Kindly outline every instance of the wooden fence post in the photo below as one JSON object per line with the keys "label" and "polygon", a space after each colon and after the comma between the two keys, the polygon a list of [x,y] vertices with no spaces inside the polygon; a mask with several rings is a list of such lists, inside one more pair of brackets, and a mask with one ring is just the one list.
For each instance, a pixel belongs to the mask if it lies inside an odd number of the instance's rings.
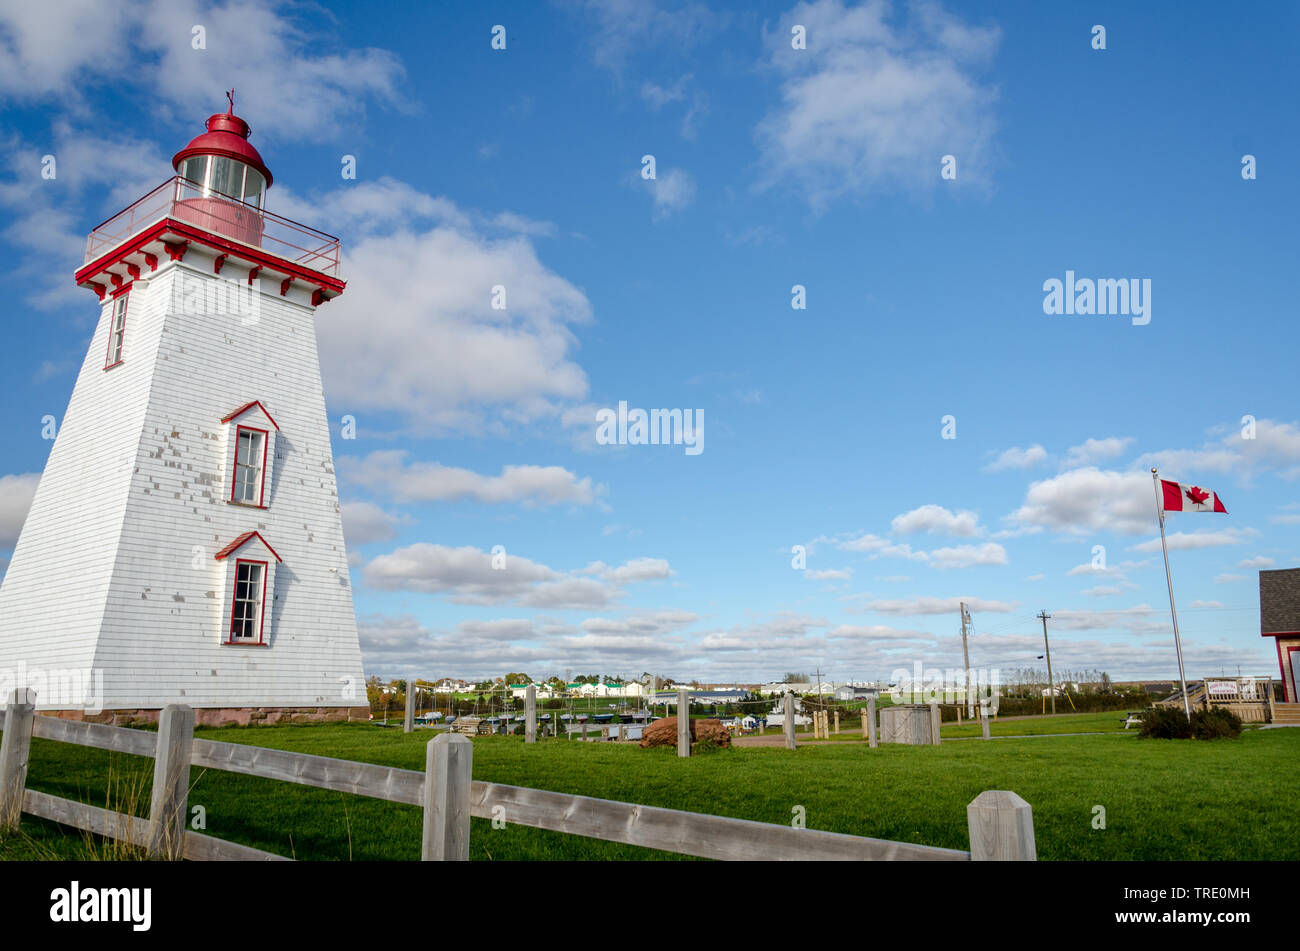
{"label": "wooden fence post", "polygon": [[195,714],[192,707],[182,704],[167,704],[160,714],[151,798],[149,836],[147,850],[150,855],[170,860],[178,860],[182,858],[188,816],[187,803],[192,755]]}
{"label": "wooden fence post", "polygon": [[784,740],[786,749],[792,750],[796,749],[795,728],[794,698],[792,692],[786,692],[784,696],[783,705],[784,716],[783,723]]}
{"label": "wooden fence post", "polygon": [[679,688],[677,707],[678,746],[678,757],[690,757],[690,726],[689,703],[689,691]]}
{"label": "wooden fence post", "polygon": [[411,733],[414,728],[414,700],[415,690],[414,681],[406,681],[404,718],[403,733]]}
{"label": "wooden fence post", "polygon": [[437,736],[427,744],[424,786],[424,813],[421,857],[423,861],[469,861],[470,809],[473,743],[464,735],[443,733]]}
{"label": "wooden fence post", "polygon": [[0,831],[12,831],[19,827],[35,713],[34,692],[23,687],[14,690],[6,704],[3,737],[0,741]]}
{"label": "wooden fence post", "polygon": [[536,742],[537,723],[536,704],[536,686],[530,683],[526,690],[526,709],[525,742],[530,744]]}
{"label": "wooden fence post", "polygon": [[968,806],[968,823],[972,861],[989,861],[1004,860],[1033,861],[1037,859],[1031,806],[1014,792],[989,790],[980,794]]}
{"label": "wooden fence post", "polygon": [[940,733],[941,725],[941,715],[939,706],[937,702],[930,703],[932,744],[939,745],[941,741]]}
{"label": "wooden fence post", "polygon": [[877,748],[878,742],[876,716],[876,702],[874,697],[869,697],[867,703],[866,723],[867,725],[867,737],[870,748]]}
{"label": "wooden fence post", "polygon": [[834,714],[834,733],[839,736],[840,733],[840,715],[838,709]]}
{"label": "wooden fence post", "polygon": [[987,740],[991,738],[990,731],[988,708],[986,703],[981,703],[979,710],[982,729],[982,733],[983,739]]}

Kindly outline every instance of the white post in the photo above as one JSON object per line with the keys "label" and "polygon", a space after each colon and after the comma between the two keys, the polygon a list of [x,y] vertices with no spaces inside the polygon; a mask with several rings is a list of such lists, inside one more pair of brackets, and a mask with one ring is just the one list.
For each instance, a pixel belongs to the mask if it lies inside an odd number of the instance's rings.
{"label": "white post", "polygon": [[1154,466],[1151,470],[1153,478],[1153,488],[1155,492],[1162,546],[1166,571],[1167,584],[1171,610],[1171,614],[1184,708],[1187,719],[1191,720],[1191,712],[1176,614],[1165,532],[1165,519],[1162,494],[1157,470]]}
{"label": "white post", "polygon": [[689,706],[689,692],[684,689],[679,689],[677,707],[678,751],[678,757],[690,757],[690,729]]}
{"label": "white post", "polygon": [[13,831],[19,827],[35,712],[34,692],[24,688],[14,690],[6,705],[2,739],[0,739],[0,830]]}
{"label": "white post", "polygon": [[443,733],[437,736],[427,744],[422,849],[422,861],[469,861],[470,813],[473,744],[466,736]]}
{"label": "white post", "polygon": [[536,710],[536,689],[534,684],[528,684],[526,691],[526,709],[525,742],[531,744],[536,742],[537,715]]}
{"label": "white post", "polygon": [[786,749],[792,750],[796,748],[793,692],[785,692],[783,703],[784,716],[783,729]]}
{"label": "white post", "polygon": [[968,824],[972,861],[1037,861],[1031,806],[1015,793],[1010,791],[985,791],[968,805]]}
{"label": "white post", "polygon": [[877,748],[878,742],[876,716],[876,701],[874,697],[869,697],[867,703],[867,710],[866,717],[868,733],[867,737],[869,744],[869,748]]}
{"label": "white post", "polygon": [[990,734],[989,715],[987,703],[980,703],[980,718],[981,722],[983,739],[987,740],[991,738]]}
{"label": "white post", "polygon": [[193,707],[180,704],[168,704],[160,713],[151,801],[148,852],[153,856],[177,861],[182,857],[186,832],[187,806],[195,717]]}
{"label": "white post", "polygon": [[935,746],[940,744],[941,715],[939,706],[937,702],[934,702],[929,705],[931,721],[931,734],[932,742]]}

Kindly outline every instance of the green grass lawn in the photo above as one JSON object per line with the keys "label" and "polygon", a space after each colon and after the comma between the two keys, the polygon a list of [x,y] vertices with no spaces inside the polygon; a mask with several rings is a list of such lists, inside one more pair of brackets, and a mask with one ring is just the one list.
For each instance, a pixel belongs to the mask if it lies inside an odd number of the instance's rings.
{"label": "green grass lawn", "polygon": [[[1300,730],[1249,731],[1237,741],[1147,741],[1130,734],[951,743],[936,747],[809,744],[792,753],[780,748],[732,749],[680,760],[671,749],[642,750],[633,745],[546,741],[530,747],[515,737],[481,737],[474,741],[474,778],[478,779],[783,824],[802,805],[808,827],[958,849],[968,849],[965,806],[985,789],[1012,789],[1032,804],[1040,859],[1300,859],[1300,826],[1291,799],[1300,782]],[[209,834],[302,859],[418,859],[421,811],[411,807],[284,783],[194,769],[190,804],[204,806]],[[423,768],[428,731],[405,734],[357,723],[323,726],[199,729],[198,736],[417,769]],[[120,785],[139,787],[140,811],[147,808],[151,760],[35,739],[29,773],[29,787],[104,806],[104,778],[111,771]],[[470,853],[475,860],[669,858],[633,847],[511,826],[494,830],[486,820],[474,820]],[[82,836],[24,817],[22,834],[0,841],[0,858],[86,857]],[[1106,808],[1106,830],[1092,828],[1095,804]],[[1049,725],[1058,721],[1009,721],[998,726]]]}

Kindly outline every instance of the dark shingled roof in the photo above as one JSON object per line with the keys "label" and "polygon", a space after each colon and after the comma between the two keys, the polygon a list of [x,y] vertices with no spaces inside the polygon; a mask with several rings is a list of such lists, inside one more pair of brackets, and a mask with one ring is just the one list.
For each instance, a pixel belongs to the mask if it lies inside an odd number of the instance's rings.
{"label": "dark shingled roof", "polygon": [[1265,635],[1300,631],[1300,568],[1273,570],[1263,570],[1259,571],[1261,633]]}

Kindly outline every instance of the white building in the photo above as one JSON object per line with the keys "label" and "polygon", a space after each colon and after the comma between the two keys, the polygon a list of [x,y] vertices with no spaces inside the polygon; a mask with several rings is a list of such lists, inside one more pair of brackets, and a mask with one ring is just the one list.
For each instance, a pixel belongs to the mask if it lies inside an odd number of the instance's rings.
{"label": "white building", "polygon": [[[165,703],[190,703],[202,723],[366,717],[368,712],[316,343],[314,309],[342,292],[337,239],[265,212],[265,194],[273,179],[231,106],[172,160],[179,175],[93,231],[76,282],[99,295],[100,316],[0,592],[0,668],[14,685],[35,688],[37,707],[71,717],[151,719]],[[60,670],[86,675],[79,696],[55,688]]]}

